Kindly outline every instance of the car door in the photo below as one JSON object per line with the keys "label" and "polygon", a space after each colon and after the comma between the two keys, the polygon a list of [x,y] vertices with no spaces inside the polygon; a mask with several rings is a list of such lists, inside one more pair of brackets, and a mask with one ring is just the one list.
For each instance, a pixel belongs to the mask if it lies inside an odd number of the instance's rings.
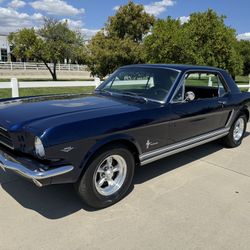
{"label": "car door", "polygon": [[[176,143],[215,131],[220,129],[225,128],[227,122],[232,111],[230,109],[227,105],[229,96],[227,87],[218,73],[212,72],[188,72],[183,79],[182,82],[172,100],[170,104],[173,117],[169,125],[169,141],[172,143]],[[196,97],[193,101],[185,100],[186,93],[191,91]]]}

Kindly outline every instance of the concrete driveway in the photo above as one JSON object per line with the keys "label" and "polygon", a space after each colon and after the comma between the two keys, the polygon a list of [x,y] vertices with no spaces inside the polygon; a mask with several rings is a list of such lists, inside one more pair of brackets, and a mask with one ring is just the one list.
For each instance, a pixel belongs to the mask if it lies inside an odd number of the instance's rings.
{"label": "concrete driveway", "polygon": [[211,143],[165,159],[138,169],[136,173],[133,190],[127,197],[114,206],[100,211],[91,211],[84,207],[78,199],[71,185],[64,185],[52,186],[39,189],[32,184],[16,176],[9,173],[0,172],[0,250],[15,249],[85,249],[151,249],[246,249],[250,249],[250,130],[249,130],[241,147],[234,149],[225,149],[216,143]]}

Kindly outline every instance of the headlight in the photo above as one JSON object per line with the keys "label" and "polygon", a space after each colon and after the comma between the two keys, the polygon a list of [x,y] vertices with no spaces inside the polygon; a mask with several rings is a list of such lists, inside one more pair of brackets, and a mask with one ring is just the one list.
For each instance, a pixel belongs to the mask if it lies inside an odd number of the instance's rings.
{"label": "headlight", "polygon": [[40,158],[44,158],[45,156],[45,152],[44,147],[42,143],[42,142],[39,137],[35,137],[35,143],[34,141],[35,151],[36,155]]}

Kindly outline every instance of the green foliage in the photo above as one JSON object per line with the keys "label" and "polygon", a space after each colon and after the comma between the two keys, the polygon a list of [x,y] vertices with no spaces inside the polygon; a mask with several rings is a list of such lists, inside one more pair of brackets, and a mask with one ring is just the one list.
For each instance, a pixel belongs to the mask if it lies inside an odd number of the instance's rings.
{"label": "green foliage", "polygon": [[66,58],[67,59],[74,59],[76,57],[76,53],[77,49],[83,47],[83,41],[81,35],[78,33],[69,29],[67,21],[63,22],[58,21],[53,19],[46,19],[43,27],[39,31],[38,29],[38,34],[42,39],[46,45],[45,55],[49,61],[55,62],[62,61]]}
{"label": "green foliage", "polygon": [[243,74],[245,75],[249,75],[250,73],[250,41],[245,41],[241,40],[243,41],[238,41],[238,50],[243,59]]}
{"label": "green foliage", "polygon": [[117,12],[116,15],[109,17],[108,21],[105,28],[111,37],[117,37],[123,39],[129,38],[134,41],[138,42],[142,41],[143,35],[149,32],[155,20],[153,16],[146,13],[143,6],[136,4],[129,0],[128,4],[120,7]]}
{"label": "green foliage", "polygon": [[119,67],[124,65],[138,63],[142,63],[141,52],[141,45],[128,38],[122,39],[114,37],[105,36],[104,32],[100,31],[93,37],[91,42],[88,48],[89,50],[89,56],[87,64],[93,75],[97,75],[102,78],[111,73]]}
{"label": "green foliage", "polygon": [[[19,58],[29,59],[44,62],[46,66],[50,72],[53,78],[53,80],[57,80],[56,71],[56,65],[59,61],[63,61],[65,59],[77,60],[79,56],[78,52],[84,50],[83,41],[79,33],[76,32],[69,29],[67,22],[68,21],[62,22],[52,19],[45,19],[43,27],[36,32],[33,28],[29,29],[25,28],[16,33],[11,33],[9,36],[9,40],[13,47],[12,53]],[[48,62],[53,63],[53,68],[48,67]]]}
{"label": "green foliage", "polygon": [[35,32],[34,28],[29,29],[25,28],[23,29],[17,33],[10,33],[9,37],[8,38],[10,42],[13,46],[14,47],[12,51],[12,52],[16,57],[21,58],[32,58],[33,56],[37,57],[37,56],[38,51],[40,55],[40,51],[35,48],[39,46],[37,45],[44,42],[39,38],[37,36]]}
{"label": "green foliage", "polygon": [[186,30],[190,40],[192,40],[194,49],[197,54],[197,58],[196,63],[202,65],[208,65],[223,68],[227,70],[234,76],[241,73],[242,65],[242,61],[240,56],[236,48],[237,42],[235,30],[225,25],[224,20],[226,16],[218,16],[217,13],[210,9],[205,12],[201,12],[193,13],[190,17],[189,22],[183,25],[183,29]]}
{"label": "green foliage", "polygon": [[145,38],[144,45],[147,61],[151,63],[187,63],[191,64],[196,62],[196,58],[197,54],[194,51],[192,42],[189,38],[186,32],[183,28],[179,20],[172,19],[169,16],[166,20],[160,19],[156,21],[152,29],[152,33]]}
{"label": "green foliage", "polygon": [[143,37],[148,33],[154,21],[154,17],[146,13],[141,5],[134,4],[133,2],[130,2],[126,5],[120,7],[115,16],[109,18],[105,28],[96,34],[92,39],[88,47],[88,57],[87,64],[93,75],[97,75],[102,78],[111,73],[119,67],[123,65],[139,63],[143,63],[144,59],[142,41]]}
{"label": "green foliage", "polygon": [[208,11],[204,12],[193,13],[190,17],[189,22],[182,25],[181,26],[180,21],[172,19],[170,17],[165,20],[158,20],[155,24],[151,35],[145,38],[145,50],[147,55],[147,59],[151,62],[158,63],[176,63],[206,65],[218,67],[226,69],[234,76],[241,73],[242,65],[241,57],[236,48],[237,42],[235,30],[225,25],[224,21],[225,17],[223,16],[218,16],[214,11],[209,9]]}

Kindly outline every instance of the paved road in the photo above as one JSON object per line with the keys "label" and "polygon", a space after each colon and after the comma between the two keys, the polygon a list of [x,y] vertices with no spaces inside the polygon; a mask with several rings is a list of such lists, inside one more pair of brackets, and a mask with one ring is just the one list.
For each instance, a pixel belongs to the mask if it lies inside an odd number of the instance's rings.
{"label": "paved road", "polygon": [[40,189],[25,181],[11,174],[0,172],[0,249],[33,249],[116,249],[158,249],[249,249],[250,245],[250,130],[249,130],[241,147],[236,149],[225,149],[215,143],[205,145],[151,164],[137,170],[133,190],[127,197],[113,207],[99,211],[90,211],[83,207],[75,194],[71,185],[61,185],[48,187]]}

